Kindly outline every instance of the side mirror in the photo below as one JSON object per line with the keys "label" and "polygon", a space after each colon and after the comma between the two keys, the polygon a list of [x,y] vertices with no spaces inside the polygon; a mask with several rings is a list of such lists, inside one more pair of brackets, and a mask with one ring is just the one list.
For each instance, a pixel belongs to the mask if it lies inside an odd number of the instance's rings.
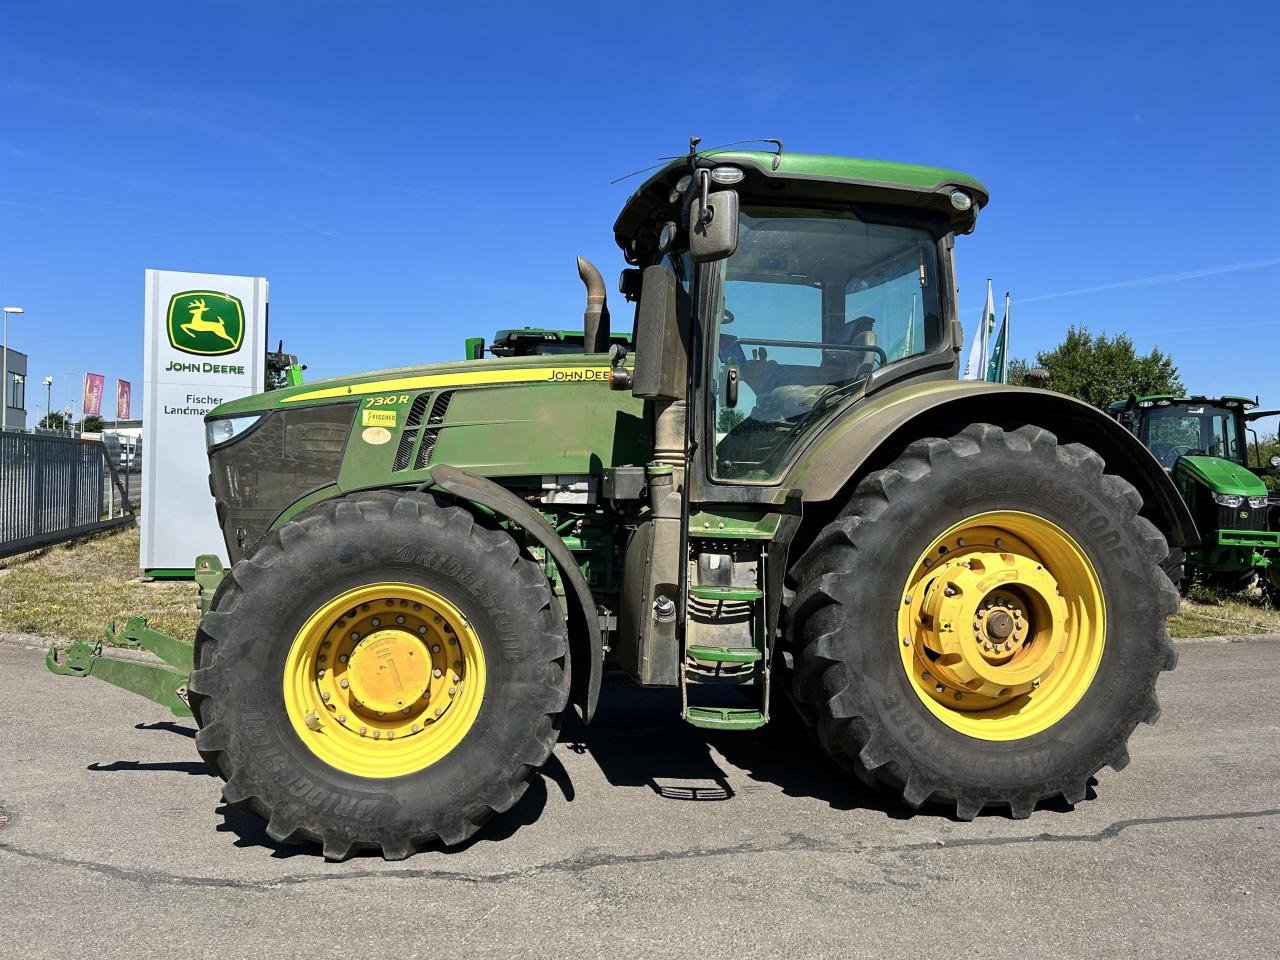
{"label": "side mirror", "polygon": [[737,192],[731,189],[708,193],[696,191],[690,210],[690,250],[693,261],[697,263],[711,262],[729,257],[736,251],[738,243],[738,218],[739,200]]}
{"label": "side mirror", "polygon": [[470,360],[476,360],[483,359],[485,346],[485,342],[483,338],[468,338],[464,341],[465,355],[465,359]]}

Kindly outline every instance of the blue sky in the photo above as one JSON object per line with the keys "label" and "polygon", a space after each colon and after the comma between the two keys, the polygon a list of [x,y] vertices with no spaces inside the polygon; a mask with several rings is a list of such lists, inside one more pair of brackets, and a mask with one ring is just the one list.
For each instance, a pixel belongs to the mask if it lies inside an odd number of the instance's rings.
{"label": "blue sky", "polygon": [[[781,136],[789,149],[954,166],[981,178],[993,194],[976,233],[958,244],[964,321],[977,322],[988,276],[1015,296],[1014,355],[1027,356],[1058,341],[1069,323],[1131,334],[1139,347],[1170,350],[1190,390],[1257,392],[1280,408],[1280,119],[1274,71],[1280,15],[1275,4],[1089,3],[621,5],[436,5],[382,2],[5,3],[0,18],[0,299],[28,310],[11,324],[10,344],[30,354],[30,382],[68,375],[74,396],[85,369],[141,382],[144,267],[269,276],[273,334],[310,364],[309,378],[460,356],[463,337],[521,324],[578,325],[583,297],[572,257],[581,252],[614,278],[623,264],[610,239],[613,217],[638,181],[608,182],[685,147],[691,133],[711,144],[749,136]],[[44,407],[43,390],[29,390],[28,408]]]}

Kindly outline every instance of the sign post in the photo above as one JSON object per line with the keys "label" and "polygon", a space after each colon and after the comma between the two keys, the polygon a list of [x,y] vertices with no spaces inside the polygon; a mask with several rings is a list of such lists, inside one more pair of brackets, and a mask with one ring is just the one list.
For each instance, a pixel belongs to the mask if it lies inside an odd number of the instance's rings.
{"label": "sign post", "polygon": [[145,277],[144,446],[140,563],[144,575],[155,577],[191,577],[196,555],[216,552],[226,564],[228,560],[209,487],[203,416],[218,404],[264,390],[268,281],[261,277],[223,276],[147,269]]}

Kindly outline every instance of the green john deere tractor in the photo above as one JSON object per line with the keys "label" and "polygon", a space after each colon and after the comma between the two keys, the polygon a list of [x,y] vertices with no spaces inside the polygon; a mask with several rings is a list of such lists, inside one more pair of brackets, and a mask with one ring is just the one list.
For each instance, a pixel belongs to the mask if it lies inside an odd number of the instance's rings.
{"label": "green john deere tractor", "polygon": [[1280,607],[1280,495],[1269,493],[1262,477],[1276,475],[1280,467],[1280,455],[1263,464],[1260,447],[1255,443],[1255,463],[1251,463],[1247,439],[1248,423],[1280,414],[1280,410],[1257,410],[1258,400],[1239,396],[1181,398],[1170,395],[1150,395],[1111,404],[1109,411],[1149,449],[1155,458],[1170,475],[1196,521],[1202,546],[1187,551],[1185,585],[1198,578],[1228,589],[1243,590],[1257,582]]}
{"label": "green john deere tractor", "polygon": [[1164,625],[1178,598],[1166,570],[1169,547],[1196,548],[1195,526],[1174,485],[1134,436],[1099,410],[1047,391],[956,381],[963,331],[958,320],[953,242],[973,229],[988,192],[973,178],[944,169],[777,151],[697,152],[661,167],[626,202],[614,226],[634,349],[613,341],[603,279],[589,263],[581,353],[528,353],[384,371],[296,386],[223,404],[206,417],[212,489],[232,568],[202,557],[197,566],[206,610],[192,646],[130,621],[119,639],[155,651],[166,664],[123,661],[90,647],[49,662],[58,671],[99,676],[195,715],[199,753],[225,782],[224,798],[259,814],[277,841],[318,842],[332,859],[364,846],[396,859],[435,839],[454,845],[515,802],[551,751],[569,703],[589,722],[598,707],[605,659],[644,686],[678,687],[683,719],[718,735],[762,727],[783,693],[834,760],[914,807],[933,802],[967,820],[990,806],[1026,818],[1042,799],[1080,801],[1101,766],[1124,767],[1129,733],[1157,716],[1156,677],[1176,662]]}

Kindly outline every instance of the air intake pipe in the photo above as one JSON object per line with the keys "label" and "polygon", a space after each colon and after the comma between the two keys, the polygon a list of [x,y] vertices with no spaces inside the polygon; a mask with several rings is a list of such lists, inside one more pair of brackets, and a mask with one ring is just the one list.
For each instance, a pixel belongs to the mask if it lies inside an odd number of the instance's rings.
{"label": "air intake pipe", "polygon": [[578,272],[586,288],[586,305],[584,313],[584,353],[607,353],[610,343],[610,321],[604,281],[598,269],[589,261],[579,255],[577,259]]}

